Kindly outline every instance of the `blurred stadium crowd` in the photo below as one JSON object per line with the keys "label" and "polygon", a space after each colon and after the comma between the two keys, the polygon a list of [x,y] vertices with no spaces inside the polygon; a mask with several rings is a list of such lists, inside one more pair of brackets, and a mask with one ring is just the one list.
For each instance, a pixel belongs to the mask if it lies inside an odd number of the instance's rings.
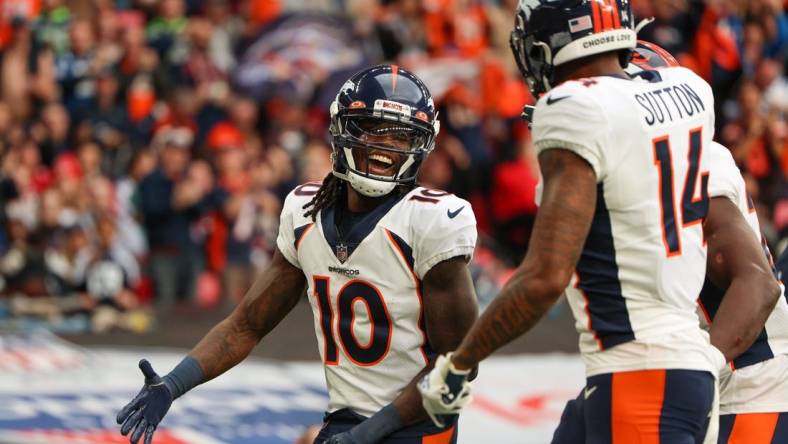
{"label": "blurred stadium crowd", "polygon": [[[282,199],[298,183],[321,180],[330,170],[327,109],[341,83],[360,67],[384,61],[404,65],[426,80],[438,102],[443,129],[436,149],[422,168],[421,184],[453,192],[473,202],[482,241],[472,265],[480,299],[491,298],[525,250],[536,209],[534,198],[538,174],[528,130],[519,117],[522,105],[533,101],[520,79],[507,46],[517,0],[0,0],[0,309],[0,325],[49,325],[58,331],[144,330],[150,326],[150,307],[164,311],[178,304],[231,305],[239,299],[273,251]],[[717,139],[729,147],[743,172],[772,249],[783,249],[788,237],[788,141],[785,114],[788,109],[788,81],[785,76],[788,23],[783,0],[637,0],[632,2],[638,19],[655,17],[639,35],[664,47],[711,82],[717,98]]]}

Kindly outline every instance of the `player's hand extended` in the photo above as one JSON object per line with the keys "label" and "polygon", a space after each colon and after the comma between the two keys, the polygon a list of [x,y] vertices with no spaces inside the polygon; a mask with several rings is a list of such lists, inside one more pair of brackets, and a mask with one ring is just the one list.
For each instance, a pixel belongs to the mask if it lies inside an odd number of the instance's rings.
{"label": "player's hand extended", "polygon": [[145,436],[144,444],[150,444],[156,428],[169,409],[173,401],[172,393],[163,380],[153,369],[150,363],[143,358],[139,363],[139,367],[145,377],[145,384],[133,400],[121,409],[116,418],[118,424],[122,424],[120,433],[125,436],[133,430],[130,439],[131,444],[136,444],[144,432]]}
{"label": "player's hand extended", "polygon": [[419,381],[418,388],[422,396],[422,405],[436,426],[444,428],[444,423],[439,415],[454,415],[459,414],[460,410],[472,401],[472,397],[470,393],[471,388],[467,378],[472,370],[457,370],[451,362],[451,353],[439,356],[432,371]]}
{"label": "player's hand extended", "polygon": [[372,444],[370,443],[365,443],[358,440],[349,432],[345,432],[338,434],[331,437],[324,443],[326,444]]}

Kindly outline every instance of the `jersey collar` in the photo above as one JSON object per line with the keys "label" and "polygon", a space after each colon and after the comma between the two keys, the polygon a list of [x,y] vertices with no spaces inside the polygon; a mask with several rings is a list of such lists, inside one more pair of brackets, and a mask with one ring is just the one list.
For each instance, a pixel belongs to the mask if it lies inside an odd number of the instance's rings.
{"label": "jersey collar", "polygon": [[344,263],[352,254],[356,248],[372,231],[378,223],[405,195],[394,191],[387,199],[365,215],[352,227],[347,235],[343,237],[340,236],[336,224],[337,206],[342,204],[336,204],[328,207],[321,210],[320,216],[321,222],[321,227],[325,238],[337,258]]}

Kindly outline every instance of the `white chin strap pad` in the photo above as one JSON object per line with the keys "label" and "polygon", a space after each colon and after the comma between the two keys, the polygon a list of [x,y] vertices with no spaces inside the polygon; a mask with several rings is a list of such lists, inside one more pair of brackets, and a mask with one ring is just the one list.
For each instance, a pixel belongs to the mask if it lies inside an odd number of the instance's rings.
{"label": "white chin strap pad", "polygon": [[347,174],[347,179],[354,190],[368,197],[378,197],[383,196],[393,191],[397,184],[394,182],[388,182],[377,180],[360,175],[350,170]]}

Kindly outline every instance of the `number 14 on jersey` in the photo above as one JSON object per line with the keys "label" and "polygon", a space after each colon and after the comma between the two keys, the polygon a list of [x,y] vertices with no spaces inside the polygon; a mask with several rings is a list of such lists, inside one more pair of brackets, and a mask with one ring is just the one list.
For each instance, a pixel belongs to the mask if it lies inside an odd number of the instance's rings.
{"label": "number 14 on jersey", "polygon": [[[700,196],[696,198],[696,191],[702,152],[702,126],[689,132],[688,166],[681,198],[681,213],[677,210],[673,175],[674,171],[670,138],[666,136],[655,138],[653,142],[654,154],[654,162],[659,172],[659,198],[661,210],[663,243],[668,257],[676,256],[681,254],[681,245],[680,228],[685,228],[702,222],[707,215],[709,203],[708,188],[709,172],[700,173]],[[679,214],[682,219],[679,227]]]}

